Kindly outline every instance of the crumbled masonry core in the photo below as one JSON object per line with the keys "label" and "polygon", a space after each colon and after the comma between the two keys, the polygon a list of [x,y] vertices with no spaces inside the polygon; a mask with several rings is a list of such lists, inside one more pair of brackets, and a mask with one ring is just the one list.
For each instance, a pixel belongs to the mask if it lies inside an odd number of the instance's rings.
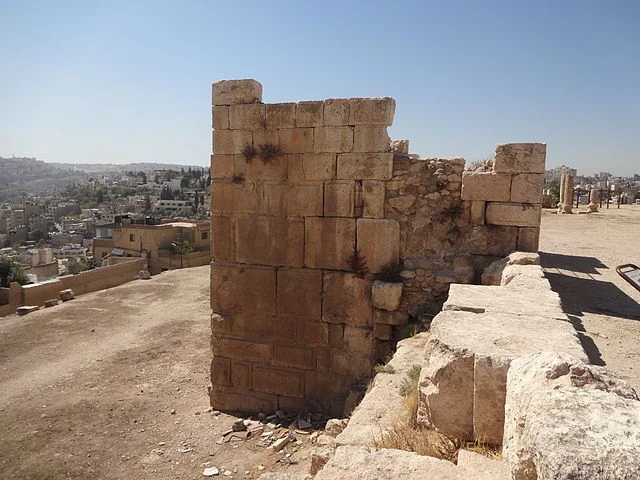
{"label": "crumbled masonry core", "polygon": [[[254,80],[219,81],[213,85],[213,129],[211,232],[212,245],[211,286],[212,330],[211,405],[218,409],[245,411],[321,411],[340,415],[352,386],[372,374],[372,367],[387,354],[395,334],[422,306],[445,296],[451,283],[471,283],[488,263],[514,250],[537,251],[546,145],[536,143],[499,145],[491,172],[464,172],[464,159],[420,159],[408,153],[408,141],[390,142],[387,132],[396,111],[393,98],[360,98],[273,104],[262,104],[262,86]],[[372,291],[376,271],[392,261],[404,264],[402,298],[397,310],[373,308]],[[244,152],[266,146],[280,152],[266,163],[257,156],[248,160]],[[367,263],[365,276],[352,270],[355,252]],[[377,285],[376,292],[385,292],[385,285]]]}

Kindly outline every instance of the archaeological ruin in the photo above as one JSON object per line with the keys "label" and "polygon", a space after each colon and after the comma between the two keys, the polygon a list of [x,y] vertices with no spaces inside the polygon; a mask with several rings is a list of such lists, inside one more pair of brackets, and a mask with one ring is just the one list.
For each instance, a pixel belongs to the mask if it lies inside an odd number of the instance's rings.
{"label": "archaeological ruin", "polygon": [[[233,410],[341,411],[352,387],[371,374],[373,365],[383,359],[400,328],[421,309],[446,296],[450,283],[476,283],[487,264],[516,250],[537,252],[546,144],[534,143],[498,145],[494,161],[466,171],[463,158],[423,159],[409,153],[408,141],[390,141],[387,131],[395,114],[395,101],[390,98],[359,98],[272,104],[262,104],[262,86],[254,80],[220,81],[213,85],[212,232],[211,306],[212,310],[212,406]],[[393,271],[400,278],[386,278]]]}

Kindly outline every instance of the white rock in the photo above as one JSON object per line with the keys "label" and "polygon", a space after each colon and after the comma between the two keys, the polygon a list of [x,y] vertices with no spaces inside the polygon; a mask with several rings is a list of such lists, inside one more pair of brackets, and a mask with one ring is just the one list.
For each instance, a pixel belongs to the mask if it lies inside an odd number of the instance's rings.
{"label": "white rock", "polygon": [[216,476],[220,473],[219,472],[218,468],[214,467],[206,467],[203,472],[203,476],[209,477]]}
{"label": "white rock", "polygon": [[391,311],[395,311],[399,308],[402,296],[403,284],[399,282],[398,283],[390,282],[384,282],[377,280],[372,284],[372,301],[374,308]]}
{"label": "white rock", "polygon": [[485,285],[501,285],[502,275],[503,270],[509,265],[539,265],[540,262],[538,253],[518,252],[514,252],[502,259],[495,261],[485,268],[482,275],[482,283]]}

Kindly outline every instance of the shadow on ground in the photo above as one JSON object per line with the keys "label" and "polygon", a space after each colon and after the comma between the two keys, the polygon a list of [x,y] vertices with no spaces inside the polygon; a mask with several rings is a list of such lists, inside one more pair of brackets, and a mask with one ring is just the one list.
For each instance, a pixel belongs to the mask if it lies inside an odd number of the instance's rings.
{"label": "shadow on ground", "polygon": [[[553,290],[560,295],[563,309],[567,314],[581,317],[586,313],[590,313],[613,316],[633,320],[640,320],[640,304],[630,297],[611,282],[598,280],[599,273],[595,269],[609,268],[596,258],[553,254],[540,252],[540,261]],[[552,269],[559,269],[571,272],[593,275],[588,278],[553,272]]]}

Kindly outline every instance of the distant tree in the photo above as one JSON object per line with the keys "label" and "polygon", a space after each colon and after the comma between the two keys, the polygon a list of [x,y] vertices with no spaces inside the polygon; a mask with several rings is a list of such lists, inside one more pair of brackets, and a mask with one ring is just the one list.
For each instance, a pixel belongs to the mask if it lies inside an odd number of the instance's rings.
{"label": "distant tree", "polygon": [[151,203],[150,197],[148,193],[145,196],[144,213],[150,213],[152,208]]}
{"label": "distant tree", "polygon": [[88,269],[89,267],[88,262],[83,258],[75,259],[77,258],[69,258],[67,262],[67,274],[75,275],[79,273]]}
{"label": "distant tree", "polygon": [[26,285],[29,281],[21,266],[15,262],[4,258],[0,258],[0,287],[8,288],[11,282],[17,282],[21,285]]}
{"label": "distant tree", "polygon": [[47,236],[47,234],[39,229],[35,229],[30,233],[31,239],[32,240],[38,242],[43,241]]}
{"label": "distant tree", "polygon": [[180,183],[180,189],[189,188],[191,182],[189,177],[185,175],[186,176],[183,176]]}
{"label": "distant tree", "polygon": [[558,205],[558,204],[560,200],[560,188],[558,182],[550,187],[549,193],[551,200],[551,205],[554,206]]}
{"label": "distant tree", "polygon": [[192,210],[194,214],[197,213],[200,202],[199,196],[197,190],[195,193],[194,200],[192,208]]}
{"label": "distant tree", "polygon": [[96,201],[99,205],[100,204],[104,202],[104,193],[102,189],[99,189],[96,197]]}

